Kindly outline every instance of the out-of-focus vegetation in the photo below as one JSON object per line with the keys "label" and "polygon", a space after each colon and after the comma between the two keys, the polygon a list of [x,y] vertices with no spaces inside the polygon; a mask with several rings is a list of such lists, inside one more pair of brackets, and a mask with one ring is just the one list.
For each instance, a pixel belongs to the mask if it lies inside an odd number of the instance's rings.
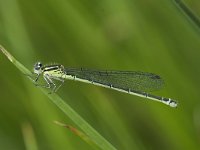
{"label": "out-of-focus vegetation", "polygon": [[[156,73],[162,76],[165,80],[165,88],[160,91],[154,92],[154,94],[177,99],[180,107],[174,109],[161,104],[138,97],[82,83],[69,81],[58,91],[59,95],[108,141],[118,149],[122,150],[143,149],[183,149],[198,150],[200,142],[200,103],[199,99],[200,71],[199,67],[200,61],[200,33],[198,28],[188,20],[174,4],[173,0],[104,0],[100,1],[82,0],[45,0],[41,1],[37,0],[32,1],[22,0],[0,0],[0,44],[4,45],[16,58],[30,69],[37,60],[46,63],[60,63],[68,67],[83,67],[99,69],[130,70],[137,70]],[[53,123],[54,119],[79,128],[68,118],[36,87],[6,59],[4,55],[0,54],[0,138],[0,149],[5,150],[39,149],[58,150],[68,149],[73,150],[88,150],[93,148],[72,132]],[[195,0],[185,0],[186,4],[200,17],[200,2]]]}

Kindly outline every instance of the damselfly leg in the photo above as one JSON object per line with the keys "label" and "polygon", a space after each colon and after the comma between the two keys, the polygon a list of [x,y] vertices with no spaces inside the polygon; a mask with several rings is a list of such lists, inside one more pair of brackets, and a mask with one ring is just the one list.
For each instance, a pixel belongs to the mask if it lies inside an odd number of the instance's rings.
{"label": "damselfly leg", "polygon": [[[47,76],[43,76],[44,80],[46,83],[47,84],[39,84],[37,83],[38,79],[36,80],[35,81],[35,85],[38,86],[51,89],[52,90],[48,93],[50,94],[55,93],[63,84],[65,80],[64,79],[56,78],[52,78],[46,75]],[[57,86],[56,83],[53,81],[56,80],[62,83],[59,84]]]}
{"label": "damselfly leg", "polygon": [[[50,82],[49,81],[50,85],[53,85],[53,87],[50,93],[55,93],[63,84],[65,80],[60,78],[54,77],[48,77],[46,78],[48,82],[49,80]],[[57,85],[52,81],[54,80],[56,80],[60,82],[61,83]]]}
{"label": "damselfly leg", "polygon": [[33,82],[37,82],[39,78],[40,74],[36,74],[32,72],[30,73],[32,74],[23,74],[32,80]]}

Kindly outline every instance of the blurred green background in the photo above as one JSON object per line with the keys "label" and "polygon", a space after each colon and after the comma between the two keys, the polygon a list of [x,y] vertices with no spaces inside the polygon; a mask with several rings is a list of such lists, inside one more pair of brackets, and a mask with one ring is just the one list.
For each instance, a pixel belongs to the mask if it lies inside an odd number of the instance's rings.
{"label": "blurred green background", "polygon": [[[136,70],[157,73],[165,79],[165,88],[160,91],[153,92],[153,94],[173,98],[179,101],[179,107],[174,109],[164,105],[138,97],[82,83],[67,81],[63,87],[58,91],[59,95],[105,138],[119,150],[132,150],[136,149],[145,150],[157,149],[168,150],[194,150],[199,148],[200,144],[200,85],[200,56],[200,30],[187,19],[174,4],[172,0],[75,0],[0,0],[0,43],[15,57],[28,68],[32,69],[35,62],[40,61],[44,63],[58,62],[66,67],[84,67],[97,69]],[[54,124],[53,120],[57,120],[77,127],[74,123],[68,118],[8,60],[4,55],[0,53],[0,150],[9,150],[39,149],[56,150],[91,150],[90,146],[70,131]],[[200,15],[200,1],[194,0],[185,0],[186,4],[198,15]]]}

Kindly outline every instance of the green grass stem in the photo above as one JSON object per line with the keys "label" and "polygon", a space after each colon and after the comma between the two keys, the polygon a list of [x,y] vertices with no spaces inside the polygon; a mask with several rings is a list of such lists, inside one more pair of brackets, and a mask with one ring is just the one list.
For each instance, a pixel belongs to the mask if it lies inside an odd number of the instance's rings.
{"label": "green grass stem", "polygon": [[[79,128],[83,130],[86,135],[100,148],[104,150],[113,150],[117,149],[104,138],[93,128],[74,110],[61,98],[56,94],[49,94],[48,90],[44,88],[38,87],[39,88],[40,88],[45,95],[61,110],[65,113],[64,114],[68,116]],[[0,49],[5,56],[24,74],[31,74],[31,71],[30,71],[23,65],[12,56],[4,47],[0,45]]]}
{"label": "green grass stem", "polygon": [[200,30],[200,20],[198,16],[186,5],[186,3],[181,0],[174,0],[174,2],[179,9],[188,17],[190,21],[192,21],[195,25],[196,27],[197,25],[199,32]]}

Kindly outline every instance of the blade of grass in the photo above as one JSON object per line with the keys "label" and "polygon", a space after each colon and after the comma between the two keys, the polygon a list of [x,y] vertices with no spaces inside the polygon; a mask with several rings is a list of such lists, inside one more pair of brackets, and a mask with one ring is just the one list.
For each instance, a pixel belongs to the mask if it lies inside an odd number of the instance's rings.
{"label": "blade of grass", "polygon": [[173,0],[177,7],[190,19],[190,21],[196,25],[194,26],[198,26],[197,27],[200,32],[200,20],[198,16],[181,0]]}
{"label": "blade of grass", "polygon": [[[79,128],[83,130],[88,137],[99,147],[104,150],[116,150],[116,148],[105,139],[93,128],[74,110],[63,100],[56,94],[48,94],[48,92],[45,88],[37,87],[41,89],[44,94],[48,96],[51,101],[58,106],[58,108],[64,112]],[[31,72],[23,65],[12,56],[4,47],[0,45],[0,49],[5,56],[24,74],[30,74]]]}
{"label": "blade of grass", "polygon": [[38,148],[34,132],[32,126],[28,123],[23,123],[22,126],[22,131],[24,139],[24,143],[25,143],[26,150],[38,150]]}
{"label": "blade of grass", "polygon": [[70,125],[62,123],[58,121],[54,121],[54,123],[60,126],[64,127],[68,129],[76,135],[78,136],[84,141],[90,145],[95,149],[97,149],[97,145],[85,134],[76,128]]}

